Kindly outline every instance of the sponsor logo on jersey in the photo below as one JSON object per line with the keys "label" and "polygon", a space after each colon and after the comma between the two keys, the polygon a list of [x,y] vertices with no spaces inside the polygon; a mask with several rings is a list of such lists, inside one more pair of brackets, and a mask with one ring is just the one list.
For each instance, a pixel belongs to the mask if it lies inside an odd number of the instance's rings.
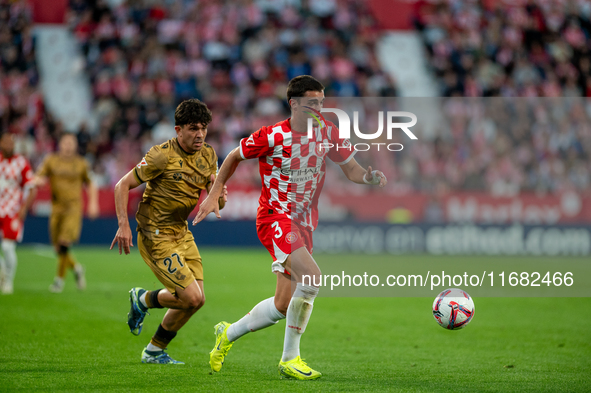
{"label": "sponsor logo on jersey", "polygon": [[176,181],[178,181],[183,180],[190,183],[197,184],[197,185],[206,183],[208,180],[205,176],[201,176],[197,175],[196,176],[192,176],[182,173],[173,173],[172,175],[172,179]]}
{"label": "sponsor logo on jersey", "polygon": [[255,144],[253,137],[253,135],[250,135],[250,136],[245,143],[246,146],[253,145]]}
{"label": "sponsor logo on jersey", "polygon": [[292,244],[297,241],[298,237],[297,233],[293,232],[289,232],[285,237],[285,239],[288,244]]}
{"label": "sponsor logo on jersey", "polygon": [[183,165],[183,160],[182,159],[178,161],[180,165],[181,169]]}
{"label": "sponsor logo on jersey", "polygon": [[319,175],[321,171],[319,166],[315,166],[317,167],[313,167],[298,169],[286,169],[288,168],[281,169],[281,174],[288,177],[290,182],[298,183],[310,181]]}
{"label": "sponsor logo on jersey", "polygon": [[141,169],[141,167],[146,166],[148,165],[145,158],[143,158],[139,164],[137,166],[138,169]]}

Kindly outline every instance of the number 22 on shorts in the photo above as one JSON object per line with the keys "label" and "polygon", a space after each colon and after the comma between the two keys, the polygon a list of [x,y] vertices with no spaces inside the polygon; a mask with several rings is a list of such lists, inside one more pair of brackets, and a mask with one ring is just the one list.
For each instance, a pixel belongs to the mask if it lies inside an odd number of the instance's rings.
{"label": "number 22 on shorts", "polygon": [[176,267],[174,268],[172,267],[173,263],[172,257],[176,257],[176,259],[181,268],[184,266],[178,254],[174,252],[171,256],[164,259],[164,264],[170,274],[174,274],[178,269]]}
{"label": "number 22 on shorts", "polygon": [[276,232],[274,236],[276,238],[280,238],[283,234],[282,230],[279,225],[278,221],[276,221],[270,226],[274,228],[275,228],[275,232]]}

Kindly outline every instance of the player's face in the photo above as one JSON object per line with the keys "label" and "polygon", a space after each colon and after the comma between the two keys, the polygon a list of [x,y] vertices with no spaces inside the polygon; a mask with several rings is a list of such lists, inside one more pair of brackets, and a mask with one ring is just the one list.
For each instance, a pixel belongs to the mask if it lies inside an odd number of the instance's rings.
{"label": "player's face", "polygon": [[323,106],[324,101],[325,97],[323,91],[308,91],[303,95],[305,96],[298,99],[299,100],[293,99],[291,101],[292,113],[292,118],[296,120],[302,120],[315,117],[310,114],[310,108],[320,112]]}
{"label": "player's face", "polygon": [[65,135],[60,139],[59,146],[59,151],[63,154],[67,156],[71,156],[72,155],[76,152],[77,146],[77,140],[75,136],[70,134],[66,135]]}
{"label": "player's face", "polygon": [[182,148],[187,152],[192,154],[200,150],[204,143],[205,138],[207,134],[207,126],[200,123],[196,124],[191,124],[180,126],[174,126],[177,133],[177,139]]}
{"label": "player's face", "polygon": [[3,156],[9,157],[13,155],[14,149],[14,136],[11,134],[6,133],[4,134],[3,134],[0,140],[0,151],[2,152]]}

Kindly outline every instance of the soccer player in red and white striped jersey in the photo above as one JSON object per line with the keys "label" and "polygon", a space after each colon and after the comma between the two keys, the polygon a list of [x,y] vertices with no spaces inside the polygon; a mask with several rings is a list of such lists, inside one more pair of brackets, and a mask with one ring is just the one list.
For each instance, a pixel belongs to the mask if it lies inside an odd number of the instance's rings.
{"label": "soccer player in red and white striped jersey", "polygon": [[27,213],[36,195],[36,189],[33,183],[34,175],[28,160],[23,156],[14,153],[14,135],[6,132],[0,136],[0,227],[1,245],[3,256],[0,256],[0,291],[4,294],[12,294],[14,278],[17,266],[16,243],[21,241],[24,228],[23,223]]}
{"label": "soccer player in red and white striped jersey", "polygon": [[[312,137],[308,136],[307,121],[322,109],[324,98],[324,86],[311,76],[303,75],[290,80],[287,91],[287,97],[291,110],[291,117],[272,126],[263,127],[248,137],[241,140],[240,145],[227,156],[211,191],[211,195],[219,195],[241,160],[258,158],[262,187],[257,214],[257,235],[273,258],[272,271],[278,276],[275,296],[258,303],[248,314],[235,323],[220,322],[215,328],[216,344],[210,355],[210,366],[215,373],[220,370],[225,357],[235,340],[250,332],[273,325],[283,318],[287,318],[283,354],[279,366],[280,375],[304,380],[320,378],[321,373],[312,369],[301,359],[299,349],[300,337],[304,332],[311,314],[314,300],[320,289],[314,285],[314,280],[302,281],[302,276],[321,278],[320,270],[312,256],[313,248],[312,233],[318,223],[318,201],[325,179],[326,158],[338,164],[350,181],[360,184],[386,185],[386,179],[382,172],[362,168],[354,158],[355,151],[348,140],[340,139],[337,127],[332,123],[324,120],[313,130]],[[201,205],[194,224],[200,221],[213,211],[220,217],[215,198],[208,197]]]}

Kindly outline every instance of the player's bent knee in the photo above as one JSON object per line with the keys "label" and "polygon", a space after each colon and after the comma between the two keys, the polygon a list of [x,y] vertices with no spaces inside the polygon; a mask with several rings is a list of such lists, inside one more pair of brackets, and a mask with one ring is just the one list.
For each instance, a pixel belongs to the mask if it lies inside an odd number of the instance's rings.
{"label": "player's bent knee", "polygon": [[320,269],[317,265],[314,265],[314,266],[310,268],[309,274],[316,277],[322,277],[322,273]]}
{"label": "player's bent knee", "polygon": [[185,302],[182,302],[187,306],[184,308],[189,309],[196,310],[200,308],[203,304],[205,299],[203,297],[200,293],[195,293],[197,294],[193,294],[187,298]]}
{"label": "player's bent knee", "polygon": [[69,249],[69,247],[67,245],[61,244],[57,247],[58,249],[58,251],[57,251],[59,255],[66,255],[68,253]]}

